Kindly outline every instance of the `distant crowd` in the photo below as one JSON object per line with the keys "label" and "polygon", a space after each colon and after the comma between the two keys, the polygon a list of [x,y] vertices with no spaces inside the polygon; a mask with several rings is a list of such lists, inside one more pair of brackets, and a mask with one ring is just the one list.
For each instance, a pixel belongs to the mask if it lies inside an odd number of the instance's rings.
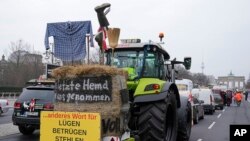
{"label": "distant crowd", "polygon": [[220,92],[222,93],[220,93],[223,98],[224,104],[225,105],[229,105],[233,103],[234,104],[238,103],[236,102],[241,102],[243,98],[244,95],[246,101],[248,100],[248,96],[249,92],[248,90],[244,91],[241,91],[237,89],[233,91],[232,90],[222,91]]}

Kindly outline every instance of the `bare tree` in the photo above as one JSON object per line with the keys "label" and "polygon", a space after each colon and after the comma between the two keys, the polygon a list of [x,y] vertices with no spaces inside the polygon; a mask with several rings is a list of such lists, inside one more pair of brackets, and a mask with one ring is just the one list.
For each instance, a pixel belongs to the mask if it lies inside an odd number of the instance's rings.
{"label": "bare tree", "polygon": [[30,47],[31,46],[27,43],[25,43],[21,40],[20,40],[16,42],[11,42],[11,51],[10,55],[8,59],[8,73],[6,73],[8,80],[6,80],[6,84],[8,84],[12,86],[18,86],[22,87],[25,83],[26,82],[31,79],[38,78],[43,72],[42,55],[34,53],[31,53],[28,51]]}
{"label": "bare tree", "polygon": [[209,84],[209,78],[205,75],[202,73],[193,73],[192,79],[193,83],[199,85],[199,86],[203,86],[207,87]]}
{"label": "bare tree", "polygon": [[189,71],[185,69],[183,65],[177,65],[176,64],[175,69],[177,72],[176,76],[177,76],[178,79],[190,79],[191,80],[192,79],[192,75]]}
{"label": "bare tree", "polygon": [[26,43],[25,45],[21,39],[19,40],[16,42],[11,42],[11,47],[10,45],[11,51],[12,53],[10,55],[8,61],[14,65],[15,65],[18,69],[20,65],[24,63],[24,61],[25,61],[23,56],[29,52],[27,51],[30,47],[31,46]]}
{"label": "bare tree", "polygon": [[42,74],[43,74],[44,71],[42,61],[42,55],[31,53],[33,54],[26,54],[24,55],[24,59],[25,61],[24,66],[29,67],[28,71],[24,72],[25,74],[26,72],[26,76],[30,76],[25,78],[27,78],[26,80],[28,81],[27,79],[32,78],[37,78]]}
{"label": "bare tree", "polygon": [[195,85],[208,87],[210,83],[210,79],[209,76],[206,75],[202,73],[192,73],[185,69],[183,65],[176,65],[175,68],[176,71],[177,69],[177,75],[176,75],[178,79],[188,79],[192,80]]}

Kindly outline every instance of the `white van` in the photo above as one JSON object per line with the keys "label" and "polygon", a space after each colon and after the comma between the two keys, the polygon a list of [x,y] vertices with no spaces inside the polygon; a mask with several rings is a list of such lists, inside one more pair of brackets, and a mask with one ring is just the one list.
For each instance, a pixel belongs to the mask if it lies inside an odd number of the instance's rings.
{"label": "white van", "polygon": [[193,82],[191,80],[187,79],[179,79],[181,80],[177,79],[179,80],[175,80],[175,84],[176,83],[179,90],[190,91],[191,92],[193,88]]}
{"label": "white van", "polygon": [[207,88],[196,88],[192,90],[192,95],[200,100],[201,100],[205,103],[203,103],[204,110],[206,113],[213,114],[215,111],[215,105],[213,93],[211,89]]}
{"label": "white van", "polygon": [[176,84],[179,91],[179,94],[183,96],[188,97],[188,98],[192,105],[193,103],[192,98],[192,94],[191,94],[193,87],[193,82],[191,80],[187,79],[182,79],[180,80],[175,80],[175,84]]}

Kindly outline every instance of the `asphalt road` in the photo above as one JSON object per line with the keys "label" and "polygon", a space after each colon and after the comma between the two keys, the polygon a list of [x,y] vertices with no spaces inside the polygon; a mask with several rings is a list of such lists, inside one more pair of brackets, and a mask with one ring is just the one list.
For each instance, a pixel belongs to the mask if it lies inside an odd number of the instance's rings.
{"label": "asphalt road", "polygon": [[0,115],[0,125],[3,124],[12,123],[11,117],[13,112],[13,107],[15,100],[16,99],[8,99],[9,101],[9,106],[11,107],[8,111],[7,113],[4,113]]}
{"label": "asphalt road", "polygon": [[11,117],[13,112],[13,108],[10,108],[12,109],[8,109],[10,110],[6,113],[1,114],[0,117],[0,124],[12,123]]}
{"label": "asphalt road", "polygon": [[39,131],[35,131],[37,132],[34,132],[34,134],[29,136],[25,136],[19,133],[17,133],[1,137],[0,138],[1,141],[39,141],[39,137],[40,137]]}
{"label": "asphalt road", "polygon": [[[232,124],[242,124],[246,125],[246,124],[250,125],[250,102],[244,101],[243,101],[240,107],[236,107],[235,105],[231,105],[230,107],[225,107],[225,109],[223,110],[216,110],[216,112],[212,115],[205,115],[204,119],[199,121],[199,123],[193,126],[191,134],[190,141],[229,141],[229,126]],[[29,136],[25,136],[19,133],[16,126],[12,126],[15,130],[16,131],[8,135],[0,136],[0,141],[28,141],[26,140],[33,141],[39,141],[39,130],[34,133],[33,135]],[[7,119],[0,119],[0,125],[2,125],[3,121],[1,120],[9,121],[8,117],[12,117],[11,116],[10,112],[4,116],[3,117]],[[1,129],[0,132],[2,132]]]}
{"label": "asphalt road", "polygon": [[225,109],[223,110],[216,110],[216,112],[212,115],[205,115],[205,119],[200,121],[198,124],[193,126],[191,134],[190,141],[229,141],[230,133],[229,134],[230,129],[230,125],[237,124],[250,125],[250,103],[246,101],[243,101],[240,107],[235,106],[237,105],[232,105],[229,107],[225,107]]}

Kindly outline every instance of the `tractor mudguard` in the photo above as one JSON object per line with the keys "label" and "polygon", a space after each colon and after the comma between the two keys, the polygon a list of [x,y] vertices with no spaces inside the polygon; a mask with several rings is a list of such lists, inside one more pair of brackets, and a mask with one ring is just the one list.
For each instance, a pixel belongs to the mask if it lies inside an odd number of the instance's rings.
{"label": "tractor mudguard", "polygon": [[179,92],[177,87],[174,83],[170,82],[169,83],[165,83],[160,93],[156,94],[151,94],[136,96],[134,99],[134,103],[150,102],[156,101],[163,100],[167,97],[169,93],[168,92],[169,89],[173,89],[174,91],[174,93],[176,97],[177,104],[177,108],[179,108],[181,106],[180,101],[180,97]]}

